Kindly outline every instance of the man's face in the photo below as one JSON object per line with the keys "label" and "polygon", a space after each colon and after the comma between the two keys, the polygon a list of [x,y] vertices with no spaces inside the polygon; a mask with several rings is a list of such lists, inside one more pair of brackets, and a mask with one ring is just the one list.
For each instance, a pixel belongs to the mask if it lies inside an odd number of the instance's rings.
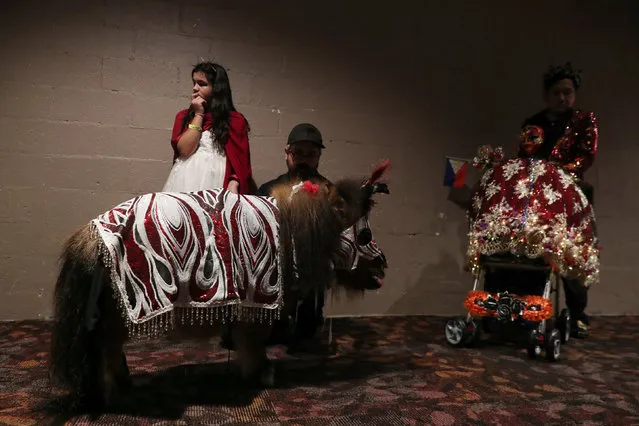
{"label": "man's face", "polygon": [[321,148],[312,142],[306,141],[301,141],[290,145],[285,148],[287,168],[290,170],[303,165],[314,171],[318,169],[321,152]]}
{"label": "man's face", "polygon": [[545,101],[550,112],[557,114],[561,114],[572,108],[575,101],[575,90],[573,82],[571,79],[563,79],[554,84],[553,86],[548,89],[545,95]]}

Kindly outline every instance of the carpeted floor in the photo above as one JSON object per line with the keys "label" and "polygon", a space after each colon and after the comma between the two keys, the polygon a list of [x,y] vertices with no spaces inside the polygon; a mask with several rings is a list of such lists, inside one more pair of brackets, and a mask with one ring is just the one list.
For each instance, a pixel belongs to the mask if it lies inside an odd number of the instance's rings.
{"label": "carpeted floor", "polygon": [[[514,425],[541,424],[639,425],[639,317],[607,317],[594,319],[589,340],[572,340],[565,346],[560,362],[552,364],[542,359],[528,361],[524,349],[513,344],[489,340],[472,349],[453,349],[446,344],[443,332],[445,319],[425,317],[334,319],[333,336],[338,344],[337,355],[292,357],[279,347],[270,349],[270,357],[278,359],[278,387],[266,391],[250,390],[228,371],[227,352],[204,342],[175,344],[164,340],[130,344],[127,353],[135,387],[129,399],[121,401],[91,424],[136,425],[196,425],[200,424],[273,425],[392,425],[415,424],[451,425],[488,424]],[[39,322],[0,323],[0,424],[17,425],[66,424],[88,424],[88,416],[80,414],[67,419],[53,415],[51,403],[58,395],[49,388],[45,368],[49,339],[47,323]]]}

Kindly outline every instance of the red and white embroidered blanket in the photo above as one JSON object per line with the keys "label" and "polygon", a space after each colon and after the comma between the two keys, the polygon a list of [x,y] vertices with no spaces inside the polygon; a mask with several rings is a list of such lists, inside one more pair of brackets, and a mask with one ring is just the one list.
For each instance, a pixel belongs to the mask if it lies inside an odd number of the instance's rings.
{"label": "red and white embroidered blanket", "polygon": [[581,277],[586,287],[599,281],[599,252],[595,230],[595,219],[594,212],[585,195],[572,178],[562,170],[545,161],[519,158],[510,160],[487,170],[482,177],[479,191],[475,194],[469,214],[470,223],[468,259],[471,266],[477,266],[479,255],[491,255],[505,252],[534,258],[543,257],[558,269],[562,275]]}
{"label": "red and white embroidered blanket", "polygon": [[186,193],[152,193],[132,198],[91,221],[101,238],[101,250],[130,322],[138,325],[176,308],[212,308],[232,305],[236,307],[274,310],[280,308],[282,279],[279,254],[279,214],[274,198],[238,195],[220,189]]}

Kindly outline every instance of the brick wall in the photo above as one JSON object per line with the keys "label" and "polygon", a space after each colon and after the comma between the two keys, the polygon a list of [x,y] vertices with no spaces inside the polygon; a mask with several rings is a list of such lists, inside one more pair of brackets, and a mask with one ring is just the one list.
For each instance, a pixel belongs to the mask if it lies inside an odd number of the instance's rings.
{"label": "brick wall", "polygon": [[461,270],[465,228],[463,213],[446,200],[447,192],[441,185],[444,155],[470,157],[480,143],[514,145],[517,129],[524,117],[542,107],[538,80],[548,64],[569,59],[587,71],[579,103],[599,113],[601,128],[601,153],[587,178],[596,185],[598,218],[604,246],[602,284],[591,291],[591,313],[639,313],[636,288],[638,236],[635,220],[638,203],[630,183],[637,180],[639,81],[636,77],[639,10],[633,0],[611,2],[539,1],[527,5],[505,1],[439,3],[401,0],[388,9],[373,7],[371,2],[301,1],[250,2],[106,0],[24,1],[0,6],[1,59],[0,82],[0,218],[0,319],[40,318],[49,316],[58,253],[65,236],[98,214],[136,194],[160,190],[169,171],[172,153],[168,140],[175,113],[188,104],[191,66],[200,59],[215,59],[228,67],[236,104],[252,123],[251,146],[256,180],[260,183],[284,171],[283,145],[290,128],[299,121],[311,121],[320,128],[328,142],[320,170],[330,178],[367,173],[376,162],[387,157],[393,161],[390,196],[380,196],[372,220],[377,239],[391,261],[385,289],[352,303],[337,302],[330,308],[334,314],[457,314],[472,278]]}

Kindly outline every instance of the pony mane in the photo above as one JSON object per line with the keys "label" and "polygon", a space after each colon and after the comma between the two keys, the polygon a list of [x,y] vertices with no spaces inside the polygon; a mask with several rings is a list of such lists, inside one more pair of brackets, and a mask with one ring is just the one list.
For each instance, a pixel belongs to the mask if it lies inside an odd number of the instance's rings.
{"label": "pony mane", "polygon": [[[313,194],[301,189],[291,197],[292,189],[290,184],[279,185],[273,189],[272,195],[277,201],[277,205],[280,212],[280,244],[284,254],[283,271],[285,281],[294,285],[303,295],[316,288],[327,287],[332,280],[332,271],[329,262],[340,241],[340,236],[343,229],[343,221],[338,208],[334,192],[329,186],[323,183],[319,183],[318,191]],[[295,259],[295,271],[292,265]],[[299,278],[293,276],[296,271]]]}
{"label": "pony mane", "polygon": [[366,195],[362,189],[361,181],[355,179],[348,178],[337,181],[335,184],[336,191],[343,200],[342,216],[344,217],[345,224],[344,228],[347,228],[351,226],[364,215],[368,214],[374,205],[374,201]]}
{"label": "pony mane", "polygon": [[344,202],[343,213],[348,224],[345,228],[355,223],[358,219],[369,214],[376,202],[371,197],[378,192],[388,192],[386,185],[381,183],[380,181],[390,167],[390,160],[386,160],[378,165],[373,171],[370,176],[362,181],[350,178],[342,179],[335,184],[337,192]]}

